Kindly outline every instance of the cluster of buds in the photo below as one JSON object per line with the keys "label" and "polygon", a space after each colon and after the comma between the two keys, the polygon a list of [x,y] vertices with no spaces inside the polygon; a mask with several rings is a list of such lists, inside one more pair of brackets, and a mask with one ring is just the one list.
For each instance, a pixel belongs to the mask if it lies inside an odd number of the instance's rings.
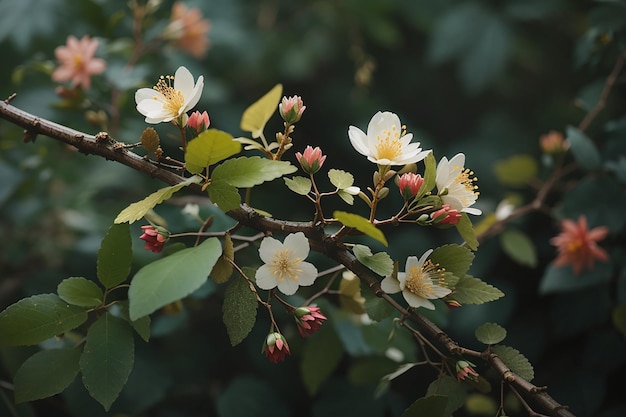
{"label": "cluster of buds", "polygon": [[284,360],[286,356],[290,354],[289,347],[286,340],[282,334],[277,332],[272,332],[267,335],[262,351],[269,360],[274,363],[277,363]]}
{"label": "cluster of buds", "polygon": [[306,337],[314,333],[319,330],[322,324],[327,318],[321,312],[320,308],[315,306],[310,306],[306,307],[299,307],[294,310],[294,317],[299,332],[302,337]]}
{"label": "cluster of buds", "polygon": [[164,228],[159,226],[146,225],[141,227],[143,233],[139,238],[145,241],[145,249],[149,250],[156,253],[161,252],[165,243],[166,243],[169,238],[170,234],[168,230]]}
{"label": "cluster of buds", "polygon": [[310,174],[314,174],[319,171],[323,164],[327,156],[322,154],[322,150],[318,147],[312,148],[311,146],[307,146],[303,153],[297,152],[295,155],[302,168],[306,173]]}

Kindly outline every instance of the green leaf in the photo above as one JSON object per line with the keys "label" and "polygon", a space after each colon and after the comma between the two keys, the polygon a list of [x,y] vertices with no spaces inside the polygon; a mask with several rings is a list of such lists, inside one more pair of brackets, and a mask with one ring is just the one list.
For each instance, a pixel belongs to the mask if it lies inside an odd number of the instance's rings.
{"label": "green leaf", "polygon": [[159,189],[142,200],[131,204],[126,208],[120,212],[114,221],[115,224],[123,223],[127,222],[132,223],[144,217],[149,210],[150,210],[163,201],[169,199],[174,193],[191,184],[198,183],[202,180],[199,176],[194,176],[176,185]]}
{"label": "green leaf", "polygon": [[240,208],[241,198],[238,189],[224,180],[212,180],[211,184],[209,185],[207,189],[209,197],[213,203],[217,205],[222,211],[226,212]]}
{"label": "green leaf", "polygon": [[21,403],[46,398],[62,392],[72,383],[79,371],[79,360],[81,353],[81,349],[76,348],[74,349],[54,349],[41,351],[28,358],[20,367],[17,371],[14,378],[15,396],[15,403]]}
{"label": "green leaf", "polygon": [[389,255],[385,252],[380,252],[373,255],[370,248],[364,245],[355,245],[353,248],[354,255],[361,263],[379,275],[384,277],[390,275],[393,271],[393,261]]}
{"label": "green leaf", "polygon": [[353,205],[354,201],[354,195],[347,192],[348,191],[342,190],[338,190],[337,195],[348,204],[351,205]]}
{"label": "green leaf", "polygon": [[474,259],[474,253],[465,247],[453,244],[449,244],[436,248],[429,257],[433,263],[445,268],[445,270],[460,278],[464,277],[471,266]]}
{"label": "green leaf", "polygon": [[82,307],[94,307],[102,304],[103,298],[103,293],[100,287],[92,281],[86,279],[81,277],[71,277],[62,281],[57,287],[57,292],[60,298],[70,304]]}
{"label": "green leaf", "polygon": [[342,170],[336,169],[330,169],[328,172],[328,177],[331,183],[338,189],[344,189],[352,186],[354,182],[354,178],[352,174],[349,173]]}
{"label": "green leaf", "polygon": [[596,170],[600,168],[602,162],[600,154],[594,143],[580,130],[572,126],[567,126],[566,131],[566,137],[570,145],[570,149],[577,162],[586,170]]}
{"label": "green leaf", "polygon": [[128,292],[129,306],[129,317],[134,321],[141,317],[145,316],[170,303],[185,297],[197,289],[208,279],[208,275],[222,252],[221,244],[217,238],[209,238],[196,247],[181,250],[167,257],[160,259],[141,268],[133,278]]}
{"label": "green leaf", "polygon": [[492,346],[492,350],[507,366],[510,370],[524,379],[529,382],[534,379],[534,370],[528,359],[517,350],[511,347],[503,345]]}
{"label": "green leaf", "polygon": [[141,317],[134,321],[130,320],[128,301],[123,301],[118,304],[121,306],[121,317],[128,321],[133,328],[137,333],[145,342],[149,341],[151,334],[151,320],[150,316]]}
{"label": "green leaf", "polygon": [[551,263],[545,270],[539,286],[539,294],[546,294],[559,292],[576,291],[596,286],[599,284],[607,283],[611,281],[613,274],[613,269],[609,262],[596,263],[592,270],[586,269],[578,275],[575,275],[571,265],[559,266],[555,266]]}
{"label": "green leaf", "polygon": [[447,396],[437,395],[420,398],[414,402],[403,412],[402,417],[422,417],[426,416],[431,417],[445,417],[445,412],[448,399]]}
{"label": "green leaf", "polygon": [[365,218],[358,215],[341,211],[335,211],[332,216],[344,225],[344,226],[354,228],[368,236],[369,236],[382,243],[386,246],[388,245],[387,241],[383,233]]}
{"label": "green leaf", "polygon": [[467,275],[465,277],[459,280],[454,289],[453,295],[455,300],[462,304],[481,304],[499,299],[504,296],[503,292],[489,284],[477,278]]}
{"label": "green leaf", "polygon": [[511,187],[522,187],[527,185],[532,180],[536,178],[538,171],[538,164],[534,156],[521,154],[523,155],[515,155],[504,160],[498,162],[494,165],[494,169],[496,177],[501,184]]}
{"label": "green leaf", "polygon": [[253,157],[241,157],[227,160],[215,168],[212,175],[212,180],[223,180],[235,187],[242,188],[249,188],[294,172],[298,169],[287,161],[277,161],[259,157],[254,155]]}
{"label": "green leaf", "polygon": [[286,186],[292,191],[300,195],[306,195],[310,192],[312,187],[312,183],[309,178],[298,176],[291,178],[292,179],[285,177],[284,179]]}
{"label": "green leaf", "polygon": [[478,248],[479,244],[476,238],[475,232],[472,224],[467,213],[461,213],[461,217],[456,225],[455,225],[458,232],[464,240],[470,249],[476,251]]}
{"label": "green leaf", "polygon": [[220,417],[288,417],[290,414],[284,402],[285,398],[276,392],[273,384],[268,383],[268,379],[262,379],[258,377],[248,376],[240,376],[233,379],[232,381],[219,395],[216,402],[216,415]]}
{"label": "green leaf", "polygon": [[312,396],[316,394],[337,367],[343,355],[343,346],[334,329],[332,326],[322,326],[318,332],[307,340],[303,347],[302,356],[302,360],[300,363],[300,369],[303,383],[306,388],[308,393]]}
{"label": "green leaf", "polygon": [[374,321],[379,322],[389,317],[394,312],[394,308],[385,300],[377,296],[371,291],[366,291],[362,293],[365,299],[364,307],[366,312],[370,319]]}
{"label": "green leaf", "polygon": [[234,260],[234,245],[230,234],[226,233],[224,237],[223,249],[222,253],[210,273],[210,277],[215,283],[220,284],[227,282],[234,270],[233,264],[230,262]]}
{"label": "green leaf", "polygon": [[238,153],[241,151],[241,144],[233,139],[233,136],[226,132],[215,129],[208,129],[189,142],[185,154],[185,167],[190,173],[195,174],[201,173],[207,167]]}
{"label": "green leaf", "polygon": [[278,104],[282,96],[282,84],[278,84],[271,89],[271,90],[245,110],[242,116],[240,126],[243,131],[251,132],[254,139],[260,137],[267,122],[277,109]]}
{"label": "green leaf", "polygon": [[423,197],[427,193],[431,191],[434,188],[436,179],[436,165],[437,165],[435,157],[432,151],[427,154],[424,160],[425,167],[424,176],[424,183],[413,200],[416,201]]}
{"label": "green leaf", "polygon": [[242,342],[252,329],[255,324],[258,304],[256,297],[256,293],[251,289],[250,284],[245,278],[240,276],[233,280],[226,290],[224,298],[223,309],[223,320],[227,330],[232,347]]}
{"label": "green leaf", "polygon": [[534,244],[526,234],[521,231],[514,229],[506,229],[499,237],[502,248],[506,254],[519,264],[530,267],[535,267],[537,264],[537,256]]}
{"label": "green leaf", "polygon": [[462,384],[460,384],[453,376],[445,375],[440,378],[433,381],[428,387],[426,394],[426,398],[436,395],[445,395],[447,398],[446,408],[444,412],[444,416],[453,416],[454,411],[462,407],[465,403],[467,396],[467,394]]}
{"label": "green leaf", "polygon": [[497,324],[493,323],[484,323],[476,329],[475,334],[476,337],[479,342],[489,345],[494,345],[498,343],[505,339],[507,334],[506,329]]}
{"label": "green leaf", "polygon": [[119,224],[113,224],[109,229],[102,241],[98,254],[97,267],[97,275],[100,282],[108,289],[112,288],[127,279],[131,269],[132,263],[132,241],[130,231],[129,223],[124,222]]}
{"label": "green leaf", "polygon": [[80,359],[80,366],[83,382],[91,396],[95,399],[108,411],[126,383],[134,365],[134,342],[131,328],[127,322],[113,316],[107,312],[98,319],[88,330],[86,343]]}
{"label": "green leaf", "polygon": [[0,346],[10,346],[33,345],[76,328],[86,321],[88,316],[84,309],[69,304],[62,300],[56,294],[40,294],[23,299],[8,307],[0,313]]}

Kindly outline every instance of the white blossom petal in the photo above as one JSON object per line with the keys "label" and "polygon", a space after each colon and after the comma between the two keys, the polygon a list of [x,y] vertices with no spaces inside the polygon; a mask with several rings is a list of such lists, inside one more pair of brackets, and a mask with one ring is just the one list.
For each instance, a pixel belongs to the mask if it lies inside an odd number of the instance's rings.
{"label": "white blossom petal", "polygon": [[274,288],[278,285],[278,281],[276,275],[274,275],[272,270],[269,265],[265,264],[258,268],[255,275],[255,279],[256,285],[260,288],[265,290],[269,290]]}
{"label": "white blossom petal", "polygon": [[309,255],[310,248],[308,240],[302,231],[297,233],[288,235],[284,241],[283,246],[291,251],[293,257],[297,258],[304,259]]}
{"label": "white blossom petal", "polygon": [[274,257],[274,253],[281,251],[283,248],[283,244],[275,238],[269,237],[265,237],[261,242],[259,249],[259,255],[262,261],[267,264],[272,262]]}
{"label": "white blossom petal", "polygon": [[417,296],[406,289],[401,292],[404,298],[410,306],[415,308],[422,307],[431,310],[436,309],[433,303],[427,299]]}
{"label": "white blossom petal", "polygon": [[393,278],[392,276],[388,276],[381,281],[381,286],[382,290],[386,292],[386,293],[393,294],[397,293],[401,291],[400,285],[398,280]]}

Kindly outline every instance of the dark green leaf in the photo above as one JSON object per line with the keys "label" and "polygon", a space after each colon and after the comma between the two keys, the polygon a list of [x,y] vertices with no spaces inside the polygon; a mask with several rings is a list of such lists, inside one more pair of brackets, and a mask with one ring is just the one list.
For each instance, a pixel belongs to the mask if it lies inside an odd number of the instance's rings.
{"label": "dark green leaf", "polygon": [[303,382],[309,394],[312,396],[316,394],[338,365],[343,355],[343,347],[332,326],[322,326],[319,331],[309,338],[304,345],[302,353],[302,360],[300,364],[300,369]]}
{"label": "dark green leaf", "polygon": [[493,345],[499,343],[506,338],[507,333],[505,329],[499,325],[494,323],[484,323],[476,329],[475,334],[478,341],[485,344],[489,345]]}
{"label": "dark green leaf", "polygon": [[57,292],[60,298],[72,305],[83,307],[94,307],[102,304],[103,298],[103,293],[100,287],[94,282],[81,277],[72,277],[64,280],[57,286]]}
{"label": "dark green leaf", "polygon": [[507,229],[500,234],[500,242],[505,253],[519,264],[530,267],[535,267],[537,263],[537,256],[534,244],[526,234],[516,229]]}
{"label": "dark green leaf", "polygon": [[73,349],[54,349],[41,351],[33,355],[24,362],[18,370],[14,377],[15,395],[15,402],[20,403],[45,398],[60,393],[68,387],[75,378],[79,371],[79,360],[81,353],[80,349],[77,348]]}
{"label": "dark green leaf", "polygon": [[600,154],[593,142],[580,130],[572,126],[568,126],[566,132],[567,139],[570,144],[570,149],[577,162],[584,168],[588,170],[595,170],[600,168],[602,162]]}
{"label": "dark green leaf", "polygon": [[578,290],[595,286],[602,283],[609,282],[612,276],[612,269],[610,263],[596,263],[593,270],[585,269],[578,276],[574,274],[572,267],[568,265],[558,267],[551,264],[545,270],[539,286],[539,293],[544,294]]}
{"label": "dark green leaf", "polygon": [[289,413],[280,396],[272,389],[273,385],[268,383],[268,381],[259,379],[255,377],[245,376],[236,378],[232,382],[219,396],[217,400],[217,412],[220,417],[288,417]]}
{"label": "dark green leaf", "polygon": [[221,244],[217,238],[209,238],[196,247],[181,250],[165,258],[160,259],[141,268],[133,278],[128,293],[129,303],[129,317],[134,321],[141,317],[145,316],[170,303],[185,297],[197,289],[208,279],[208,275],[222,252]]}
{"label": "dark green leaf", "polygon": [[361,263],[377,274],[384,277],[390,275],[393,271],[393,261],[389,255],[385,252],[379,252],[375,254],[372,254],[371,249],[364,245],[355,245],[353,248],[354,255]]}
{"label": "dark green leaf", "polygon": [[448,375],[444,375],[444,376],[433,381],[429,386],[427,390],[427,398],[436,395],[443,395],[447,397],[447,403],[444,415],[448,416],[452,416],[454,411],[455,411],[463,406],[467,397],[467,393],[461,384],[454,378]]}
{"label": "dark green leaf", "polygon": [[526,380],[530,382],[534,379],[534,370],[528,359],[517,350],[511,347],[503,345],[496,345],[492,347],[493,352],[505,363],[510,370]]}
{"label": "dark green leaf", "polygon": [[68,304],[54,294],[42,294],[26,298],[6,308],[0,315],[0,345],[10,346],[27,345],[33,345],[55,336],[71,330],[79,326],[87,320],[87,314],[84,309]]}
{"label": "dark green leaf", "polygon": [[80,359],[80,366],[83,382],[92,397],[98,401],[108,411],[125,384],[132,370],[134,361],[134,343],[132,331],[128,323],[105,312],[89,329],[85,346]]}
{"label": "dark green leaf", "polygon": [[344,225],[344,226],[354,228],[363,233],[377,240],[387,246],[388,244],[383,232],[374,225],[367,219],[356,214],[339,211],[335,211],[332,216]]}
{"label": "dark green leaf", "polygon": [[504,296],[504,293],[491,285],[477,278],[467,275],[465,277],[459,280],[455,287],[453,296],[455,300],[462,304],[482,304],[487,302],[496,300]]}
{"label": "dark green leaf", "polygon": [[117,285],[126,280],[130,272],[132,261],[132,242],[130,234],[130,228],[128,223],[112,224],[103,240],[98,253],[97,268],[97,276],[101,283],[108,289]]}
{"label": "dark green leaf", "polygon": [[245,278],[240,276],[232,280],[225,293],[223,307],[223,320],[226,327],[232,345],[235,346],[245,339],[254,326],[256,318],[258,303],[256,297],[256,293],[251,289],[250,284]]}
{"label": "dark green leaf", "polygon": [[216,204],[219,208],[225,212],[238,209],[241,201],[241,197],[237,188],[230,184],[225,180],[213,180],[207,189],[211,201]]}
{"label": "dark green leaf", "polygon": [[434,395],[427,397],[419,398],[406,409],[402,415],[402,417],[422,417],[426,416],[433,417],[445,417],[445,412],[448,400],[447,396],[439,395]]}
{"label": "dark green leaf", "polygon": [[393,313],[394,309],[387,301],[381,298],[376,296],[372,291],[365,291],[361,293],[364,296],[365,300],[364,306],[367,314],[372,321],[377,321],[379,322],[389,317]]}
{"label": "dark green leaf", "polygon": [[429,258],[433,263],[438,265],[459,278],[464,277],[471,266],[474,259],[474,254],[468,248],[453,244],[449,244],[437,248],[432,252]]}

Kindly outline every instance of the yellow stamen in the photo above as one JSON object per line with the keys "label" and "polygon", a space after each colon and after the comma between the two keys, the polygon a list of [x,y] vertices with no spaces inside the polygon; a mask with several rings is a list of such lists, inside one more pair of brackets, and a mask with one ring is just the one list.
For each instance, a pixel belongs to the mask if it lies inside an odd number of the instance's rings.
{"label": "yellow stamen", "polygon": [[571,253],[575,253],[579,251],[579,250],[583,245],[583,241],[579,239],[576,239],[576,240],[568,242],[566,247],[567,251]]}
{"label": "yellow stamen", "polygon": [[394,125],[391,130],[384,130],[381,135],[376,136],[377,143],[375,146],[377,153],[377,159],[384,159],[393,160],[402,153],[402,144],[400,140],[401,134]]}
{"label": "yellow stamen", "polygon": [[295,281],[299,280],[299,273],[303,271],[298,267],[302,259],[298,258],[293,258],[289,253],[289,249],[287,248],[276,253],[272,261],[272,271],[273,275],[278,275],[278,280],[282,282],[285,278],[289,278]]}
{"label": "yellow stamen", "polygon": [[405,287],[412,293],[422,298],[432,298],[434,279],[437,279],[437,283],[440,287],[445,285],[444,275],[445,269],[443,268],[439,268],[439,264],[434,264],[429,258],[421,268],[416,266],[412,267],[407,273],[407,277],[405,283]]}
{"label": "yellow stamen", "polygon": [[475,194],[475,195],[479,195],[479,192],[477,191],[478,187],[475,183],[477,181],[477,177],[474,176],[474,172],[466,168],[462,170],[459,166],[455,167],[454,166],[454,170],[461,170],[457,177],[455,178],[454,182],[458,183],[462,185],[469,191]]}
{"label": "yellow stamen", "polygon": [[183,107],[185,99],[181,91],[174,89],[172,85],[174,77],[169,75],[167,76],[161,76],[157,84],[153,88],[157,91],[161,93],[165,98],[164,108],[170,113],[174,115],[178,115],[179,111]]}

